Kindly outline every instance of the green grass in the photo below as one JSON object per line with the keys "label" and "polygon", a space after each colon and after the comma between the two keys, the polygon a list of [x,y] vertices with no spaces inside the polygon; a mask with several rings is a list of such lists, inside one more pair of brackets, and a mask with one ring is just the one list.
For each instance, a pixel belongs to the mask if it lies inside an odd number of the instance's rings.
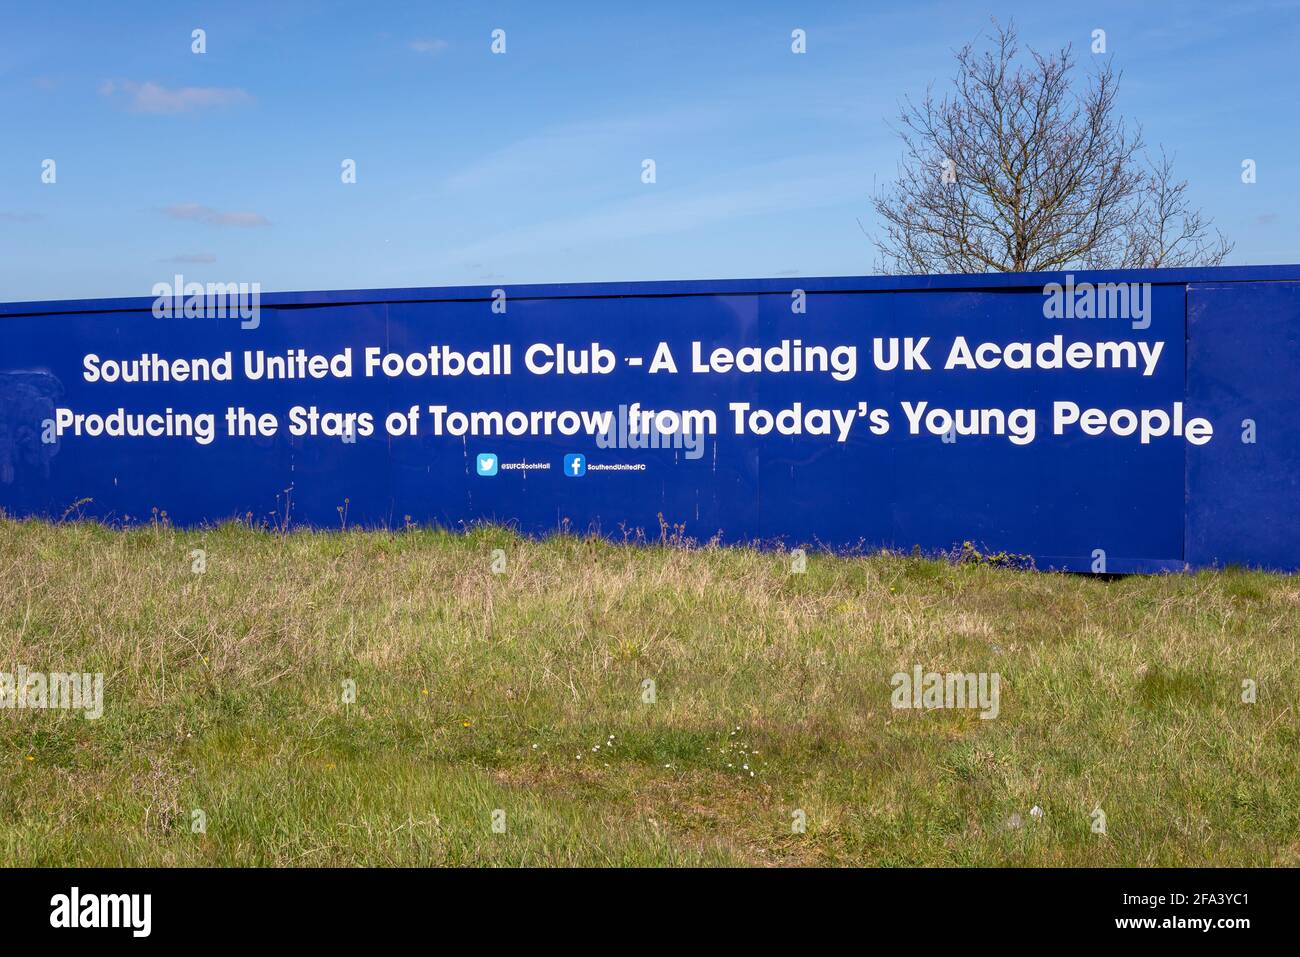
{"label": "green grass", "polygon": [[[533,542],[493,528],[462,535],[425,531],[272,534],[235,525],[191,533],[161,527],[127,530],[0,520],[0,670],[104,672],[105,714],[97,721],[63,711],[0,710],[0,862],[13,865],[1293,865],[1300,863],[1300,579],[1239,571],[1105,580],[879,555],[850,559],[810,554],[805,575],[790,574],[790,555],[741,549],[633,547],[566,535]],[[894,711],[889,678],[918,664],[928,671],[997,672],[1001,677],[1000,717],[981,721],[975,711]],[[1089,813],[1101,806],[1108,833],[1091,833]],[[191,572],[192,549],[206,549],[207,572]],[[1259,683],[1256,704],[1240,700],[1245,678]],[[341,703],[344,679],[356,681],[357,703]],[[795,810],[806,813],[807,833],[791,833]],[[505,573],[490,570],[495,548],[506,553]],[[194,810],[206,814],[206,834],[191,831]],[[644,680],[655,681],[655,703],[641,700]],[[505,833],[491,830],[495,809],[505,811]]]}

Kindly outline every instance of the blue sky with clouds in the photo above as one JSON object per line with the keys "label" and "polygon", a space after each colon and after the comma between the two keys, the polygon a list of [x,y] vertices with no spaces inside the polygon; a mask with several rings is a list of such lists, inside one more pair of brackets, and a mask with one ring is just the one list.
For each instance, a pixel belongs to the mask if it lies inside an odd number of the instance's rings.
{"label": "blue sky with clouds", "polygon": [[[1300,262],[1300,128],[1294,120],[1299,91],[1300,9],[1296,3],[763,3],[106,3],[7,4],[0,39],[0,300],[140,295],[178,271],[197,281],[260,281],[264,291],[459,284],[866,274],[872,267],[870,194],[894,173],[899,144],[889,127],[901,98],[951,76],[952,51],[984,30],[991,15],[1015,19],[1025,42],[1045,49],[1071,42],[1087,68],[1091,30],[1101,27],[1124,78],[1120,106],[1176,158],[1197,202],[1237,244],[1232,264]],[[791,54],[790,32],[807,30],[808,54]],[[1258,183],[1240,183],[1244,158],[1258,163]],[[507,54],[491,54],[490,33],[505,29]],[[190,52],[194,28],[207,31],[207,54]],[[356,160],[357,184],[340,181],[342,160]],[[57,183],[41,184],[41,163],[56,160]],[[657,183],[640,182],[645,157],[657,162]]]}

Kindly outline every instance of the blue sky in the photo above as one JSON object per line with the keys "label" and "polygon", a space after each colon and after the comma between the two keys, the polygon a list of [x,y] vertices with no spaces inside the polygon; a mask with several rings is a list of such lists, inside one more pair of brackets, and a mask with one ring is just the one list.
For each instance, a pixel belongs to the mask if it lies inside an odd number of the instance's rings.
{"label": "blue sky", "polygon": [[[1299,10],[1296,3],[733,3],[92,3],[20,4],[6,0],[0,37],[0,300],[142,295],[177,271],[198,281],[259,281],[264,291],[464,284],[867,274],[872,268],[870,194],[895,171],[900,147],[889,127],[901,98],[951,76],[953,50],[985,29],[990,16],[1014,18],[1026,43],[1047,49],[1072,41],[1085,68],[1091,31],[1101,27],[1124,78],[1120,107],[1172,153],[1197,202],[1237,244],[1231,264],[1300,262]],[[807,30],[808,54],[790,53],[790,32]],[[1257,160],[1258,183],[1240,183],[1244,158]],[[490,33],[506,30],[506,55],[490,53]],[[357,161],[357,184],[339,181],[344,159]],[[190,52],[195,27],[207,32],[207,54]],[[644,158],[657,162],[657,183],[640,182]],[[41,163],[56,160],[57,183],[41,184]]]}

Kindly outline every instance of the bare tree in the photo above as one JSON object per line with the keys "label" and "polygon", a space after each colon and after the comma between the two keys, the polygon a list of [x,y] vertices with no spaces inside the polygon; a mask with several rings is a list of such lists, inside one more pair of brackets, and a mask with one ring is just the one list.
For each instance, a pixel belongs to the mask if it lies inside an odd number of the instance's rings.
{"label": "bare tree", "polygon": [[1015,25],[995,25],[991,49],[980,53],[970,43],[958,52],[953,91],[939,99],[929,89],[920,104],[905,99],[899,134],[905,147],[895,183],[872,198],[884,232],[874,238],[880,255],[877,268],[890,273],[954,273],[1219,264],[1233,247],[1187,199],[1187,182],[1174,179],[1171,160],[1162,151],[1158,162],[1147,161],[1140,128],[1130,128],[1115,108],[1119,79],[1108,60],[1077,90],[1073,83],[1074,63],[1070,46],[1048,56],[1029,49],[1030,63],[1020,63]]}
{"label": "bare tree", "polygon": [[[1159,160],[1150,163],[1139,197],[1137,211],[1126,231],[1122,266],[1132,268],[1219,265],[1235,247],[1200,211],[1191,207],[1186,194],[1188,182],[1174,178],[1171,159],[1161,148]],[[1113,262],[1102,262],[1100,266],[1111,266]]]}

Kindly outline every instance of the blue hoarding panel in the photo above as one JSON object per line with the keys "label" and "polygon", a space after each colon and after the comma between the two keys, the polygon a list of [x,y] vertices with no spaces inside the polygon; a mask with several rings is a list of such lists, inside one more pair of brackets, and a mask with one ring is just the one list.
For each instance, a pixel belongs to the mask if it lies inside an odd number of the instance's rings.
{"label": "blue hoarding panel", "polygon": [[[6,349],[0,361],[0,504],[9,514],[59,517],[80,502],[80,513],[110,521],[148,521],[156,508],[187,527],[234,517],[337,527],[345,504],[350,525],[509,523],[532,535],[567,527],[619,537],[639,527],[657,538],[661,520],[696,538],[827,546],[947,549],[969,540],[984,550],[1031,556],[1043,567],[1119,571],[1150,571],[1214,560],[1232,536],[1196,511],[1226,438],[1222,419],[1238,413],[1195,383],[1197,358],[1227,333],[1216,324],[1201,342],[1188,324],[1189,282],[1233,290],[1259,286],[1273,271],[1188,270],[1173,272],[615,284],[277,294],[261,297],[256,323],[227,317],[155,318],[152,299],[2,305]],[[1104,283],[1132,284],[1143,316],[1052,313],[1053,282],[1073,292]],[[135,360],[152,371],[179,359],[229,363],[229,379],[152,382],[95,381],[95,371]],[[93,419],[117,416],[185,417],[211,415],[212,438],[94,434]],[[634,424],[647,411],[694,416],[705,434],[645,436]],[[1214,440],[1196,446],[1176,429],[1200,415],[1212,419]],[[1280,545],[1267,560],[1300,565],[1295,546]],[[1276,373],[1253,369],[1253,383],[1296,373],[1279,359]],[[1272,334],[1296,329],[1293,304]],[[332,428],[349,415],[362,416],[350,432]],[[276,425],[272,435],[249,428],[259,420]],[[279,361],[290,377],[267,378]],[[1143,442],[1139,420],[1155,427]]]}
{"label": "blue hoarding panel", "polygon": [[1197,565],[1233,563],[1290,570],[1300,566],[1300,345],[1300,281],[1195,285],[1188,291],[1188,399],[1224,426],[1214,442],[1188,451],[1187,561]]}

